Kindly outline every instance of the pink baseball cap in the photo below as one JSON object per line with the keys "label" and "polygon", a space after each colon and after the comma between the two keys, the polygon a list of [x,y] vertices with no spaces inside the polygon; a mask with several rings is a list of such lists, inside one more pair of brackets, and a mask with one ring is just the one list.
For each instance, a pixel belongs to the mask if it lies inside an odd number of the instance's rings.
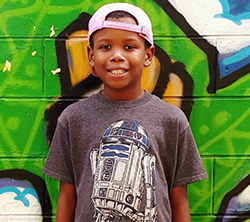
{"label": "pink baseball cap", "polygon": [[[89,26],[88,39],[90,39],[90,36],[96,31],[105,28],[119,29],[138,33],[141,37],[145,39],[152,45],[154,44],[153,39],[153,35],[151,22],[149,18],[145,12],[141,9],[140,8],[130,4],[126,3],[112,3],[103,6],[96,11],[91,18],[89,22]],[[137,21],[138,25],[131,24],[119,22],[109,21],[105,21],[108,14],[109,14],[116,11],[123,11],[128,13],[132,15]]]}

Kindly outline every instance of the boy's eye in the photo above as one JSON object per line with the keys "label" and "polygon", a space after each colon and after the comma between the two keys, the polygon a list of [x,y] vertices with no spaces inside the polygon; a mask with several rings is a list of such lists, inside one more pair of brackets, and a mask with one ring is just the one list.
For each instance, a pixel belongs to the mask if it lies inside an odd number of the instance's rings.
{"label": "boy's eye", "polygon": [[99,48],[103,49],[110,49],[110,45],[104,45]]}
{"label": "boy's eye", "polygon": [[124,48],[130,50],[135,48],[136,47],[132,45],[128,45]]}

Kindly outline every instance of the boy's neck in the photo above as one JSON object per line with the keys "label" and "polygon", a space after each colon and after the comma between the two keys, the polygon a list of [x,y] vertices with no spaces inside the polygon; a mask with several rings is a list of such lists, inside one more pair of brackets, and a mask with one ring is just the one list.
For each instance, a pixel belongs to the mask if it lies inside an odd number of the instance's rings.
{"label": "boy's neck", "polygon": [[141,98],[144,94],[144,90],[140,89],[136,92],[133,91],[133,93],[129,92],[117,91],[113,93],[108,91],[108,92],[104,90],[102,91],[102,95],[107,99],[111,100],[124,101],[128,101],[135,100]]}

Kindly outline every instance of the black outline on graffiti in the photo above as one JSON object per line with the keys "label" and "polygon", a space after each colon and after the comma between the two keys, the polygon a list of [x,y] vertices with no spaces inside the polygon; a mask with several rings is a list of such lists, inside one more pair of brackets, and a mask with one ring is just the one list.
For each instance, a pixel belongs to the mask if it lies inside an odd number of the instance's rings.
{"label": "black outline on graffiti", "polygon": [[[219,208],[217,216],[214,222],[221,222],[224,216],[228,216],[226,215],[225,214],[226,210],[229,203],[232,198],[240,194],[244,189],[250,185],[250,174],[247,176],[242,180],[230,191],[223,197],[221,204]],[[233,218],[228,220],[228,222],[241,222],[247,220],[245,219],[249,219],[250,211],[249,211],[239,214],[236,215],[237,218]],[[234,215],[227,215],[230,216],[236,216]]]}

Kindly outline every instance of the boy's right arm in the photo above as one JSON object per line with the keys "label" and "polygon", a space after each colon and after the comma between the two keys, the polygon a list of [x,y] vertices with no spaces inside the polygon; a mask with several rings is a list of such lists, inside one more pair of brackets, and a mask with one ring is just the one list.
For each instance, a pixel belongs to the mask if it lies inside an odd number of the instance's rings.
{"label": "boy's right arm", "polygon": [[56,222],[74,222],[74,218],[76,205],[77,198],[76,197],[76,193],[75,186],[71,184],[60,182],[60,188],[58,201],[57,205]]}

